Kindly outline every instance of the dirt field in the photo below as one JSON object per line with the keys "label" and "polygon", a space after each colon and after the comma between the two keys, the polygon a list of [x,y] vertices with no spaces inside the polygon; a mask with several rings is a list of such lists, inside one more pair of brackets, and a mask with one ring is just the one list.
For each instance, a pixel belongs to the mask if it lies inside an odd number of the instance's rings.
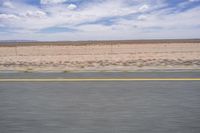
{"label": "dirt field", "polygon": [[52,43],[32,43],[12,44],[0,45],[0,70],[11,70],[34,71],[41,71],[45,70],[56,71],[74,71],[78,70],[83,71],[87,70],[95,71],[93,70],[102,71],[106,70],[111,71],[119,70],[122,71],[128,71],[156,69],[200,69],[200,42],[198,41],[190,42],[192,41],[186,41],[178,42],[172,41],[168,42],[164,41],[158,42],[147,42],[115,41],[111,42],[88,42],[80,43],[76,42],[74,45],[72,42]]}

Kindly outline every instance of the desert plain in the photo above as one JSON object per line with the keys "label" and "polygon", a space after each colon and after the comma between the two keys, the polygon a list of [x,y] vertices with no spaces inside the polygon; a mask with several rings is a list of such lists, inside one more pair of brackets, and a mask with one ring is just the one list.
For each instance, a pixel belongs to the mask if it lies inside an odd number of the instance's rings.
{"label": "desert plain", "polygon": [[41,71],[61,71],[65,72],[72,71],[127,71],[150,70],[200,70],[200,40],[161,40],[159,41],[100,41],[68,42],[34,42],[12,43],[1,43],[0,48],[0,71]]}

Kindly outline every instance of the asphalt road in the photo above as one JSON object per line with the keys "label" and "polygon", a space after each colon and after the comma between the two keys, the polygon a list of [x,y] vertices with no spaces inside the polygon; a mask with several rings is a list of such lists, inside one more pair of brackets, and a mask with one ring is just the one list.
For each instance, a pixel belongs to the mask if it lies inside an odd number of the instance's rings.
{"label": "asphalt road", "polygon": [[[0,133],[200,133],[200,81],[135,81],[127,82],[122,82],[40,82],[0,82]],[[0,74],[0,78],[56,78],[60,77],[69,78],[85,77],[89,78],[96,77],[116,77],[132,77],[136,78],[140,77],[157,78],[170,77],[187,78],[200,77],[199,72],[187,72],[185,73],[102,73],[96,73],[54,74],[18,73],[9,73]]]}
{"label": "asphalt road", "polygon": [[59,72],[61,73],[49,72],[38,73],[30,72],[21,73],[13,72],[6,72],[4,73],[0,72],[0,79],[7,79],[11,78],[18,79],[30,79],[35,78],[39,79],[46,78],[54,79],[59,78],[200,78],[200,71],[195,71],[191,72],[86,72],[70,73],[65,73]]}

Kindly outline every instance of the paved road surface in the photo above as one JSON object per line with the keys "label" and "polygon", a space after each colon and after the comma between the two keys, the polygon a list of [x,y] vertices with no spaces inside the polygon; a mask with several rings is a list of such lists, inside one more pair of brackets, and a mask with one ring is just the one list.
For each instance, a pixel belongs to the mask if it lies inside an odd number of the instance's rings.
{"label": "paved road surface", "polygon": [[15,78],[19,79],[30,78],[35,78],[39,79],[44,78],[200,78],[200,72],[196,71],[193,72],[112,72],[90,72],[72,73],[52,73],[54,72],[48,73],[49,72],[45,73],[46,72],[40,73],[11,73],[13,72],[7,73],[1,73],[0,71],[0,79]]}
{"label": "paved road surface", "polygon": [[[53,83],[37,82],[32,83],[30,82],[0,82],[0,133],[200,133],[200,81],[135,81],[133,82],[51,82]],[[118,77],[118,75],[126,77],[151,77],[155,78],[162,77],[200,77],[200,74],[196,72],[192,73],[138,73],[134,74],[128,73],[106,73],[100,74],[96,73],[72,74],[36,74],[32,73],[24,74],[25,73],[17,74],[0,74],[0,78],[17,78],[19,74],[19,78],[44,78],[63,77],[67,78],[86,77],[90,77],[94,76],[99,77]]]}

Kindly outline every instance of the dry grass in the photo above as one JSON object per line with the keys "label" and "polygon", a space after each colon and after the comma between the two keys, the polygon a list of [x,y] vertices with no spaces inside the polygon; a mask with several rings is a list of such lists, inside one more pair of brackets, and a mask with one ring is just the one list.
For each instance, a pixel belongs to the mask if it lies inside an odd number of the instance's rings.
{"label": "dry grass", "polygon": [[152,41],[147,42],[145,41],[141,42],[125,41],[84,42],[77,42],[69,43],[71,42],[43,43],[30,43],[21,45],[3,46],[0,47],[0,70],[26,70],[31,68],[32,69],[27,71],[38,70],[59,70],[63,71],[80,70],[120,70],[124,71],[128,70],[145,69],[200,69],[200,42],[196,40],[185,40],[173,42],[171,39],[167,41],[158,41],[160,42]]}

